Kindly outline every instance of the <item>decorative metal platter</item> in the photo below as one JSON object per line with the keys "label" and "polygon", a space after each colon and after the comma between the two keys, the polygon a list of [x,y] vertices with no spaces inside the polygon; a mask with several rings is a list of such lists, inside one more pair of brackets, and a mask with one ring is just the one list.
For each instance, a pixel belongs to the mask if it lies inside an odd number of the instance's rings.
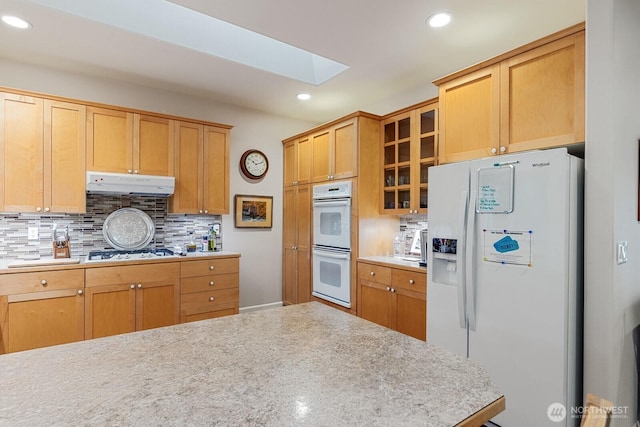
{"label": "decorative metal platter", "polygon": [[103,226],[103,235],[108,244],[112,247],[119,250],[135,250],[144,248],[150,243],[154,236],[155,232],[155,227],[153,222],[149,216],[141,210],[133,208],[121,208],[111,213],[106,219]]}

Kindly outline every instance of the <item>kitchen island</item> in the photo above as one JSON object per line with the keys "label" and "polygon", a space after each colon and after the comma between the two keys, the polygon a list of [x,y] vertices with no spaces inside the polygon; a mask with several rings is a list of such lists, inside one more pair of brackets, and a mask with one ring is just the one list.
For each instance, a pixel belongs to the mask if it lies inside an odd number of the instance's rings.
{"label": "kitchen island", "polygon": [[0,356],[0,425],[24,426],[53,425],[181,425],[278,426],[302,425],[317,426],[477,426],[504,409],[504,397],[478,364],[420,341],[316,302],[302,304],[27,351]]}

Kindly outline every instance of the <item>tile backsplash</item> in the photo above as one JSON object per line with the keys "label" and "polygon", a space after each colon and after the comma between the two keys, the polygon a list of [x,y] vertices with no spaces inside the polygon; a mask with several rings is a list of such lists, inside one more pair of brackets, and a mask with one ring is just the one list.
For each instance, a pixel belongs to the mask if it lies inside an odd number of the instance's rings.
{"label": "tile backsplash", "polygon": [[[71,257],[85,256],[92,250],[110,248],[102,233],[102,226],[108,215],[119,208],[130,207],[139,209],[148,214],[155,224],[155,235],[149,247],[171,247],[185,244],[190,238],[189,233],[193,232],[196,239],[206,233],[212,224],[218,223],[221,228],[221,217],[217,215],[189,215],[168,213],[167,198],[148,196],[114,196],[87,194],[87,212],[82,214],[52,214],[46,215],[34,214],[0,213],[0,260],[30,259],[40,257],[53,257],[52,240],[52,228],[55,223],[59,229],[69,227]],[[38,227],[39,236],[37,240],[28,240],[28,227]],[[218,250],[222,249],[222,229],[216,243]]]}

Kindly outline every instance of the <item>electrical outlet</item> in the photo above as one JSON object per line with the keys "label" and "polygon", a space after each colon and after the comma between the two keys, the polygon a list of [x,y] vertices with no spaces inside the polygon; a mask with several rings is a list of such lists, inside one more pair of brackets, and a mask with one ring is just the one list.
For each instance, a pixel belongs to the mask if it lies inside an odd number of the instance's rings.
{"label": "electrical outlet", "polygon": [[28,227],[28,240],[38,240],[39,236],[39,231],[38,227]]}
{"label": "electrical outlet", "polygon": [[627,262],[628,261],[628,257],[627,253],[628,249],[628,241],[621,241],[617,242],[617,264],[622,264]]}

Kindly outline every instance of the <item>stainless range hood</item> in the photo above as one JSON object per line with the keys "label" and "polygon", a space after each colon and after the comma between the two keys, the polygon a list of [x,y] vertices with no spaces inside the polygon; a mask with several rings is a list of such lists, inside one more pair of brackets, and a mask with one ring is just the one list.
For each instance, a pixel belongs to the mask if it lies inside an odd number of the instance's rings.
{"label": "stainless range hood", "polygon": [[174,193],[175,185],[175,177],[147,175],[118,173],[98,172],[86,171],[86,193],[97,194],[140,195],[169,196]]}

